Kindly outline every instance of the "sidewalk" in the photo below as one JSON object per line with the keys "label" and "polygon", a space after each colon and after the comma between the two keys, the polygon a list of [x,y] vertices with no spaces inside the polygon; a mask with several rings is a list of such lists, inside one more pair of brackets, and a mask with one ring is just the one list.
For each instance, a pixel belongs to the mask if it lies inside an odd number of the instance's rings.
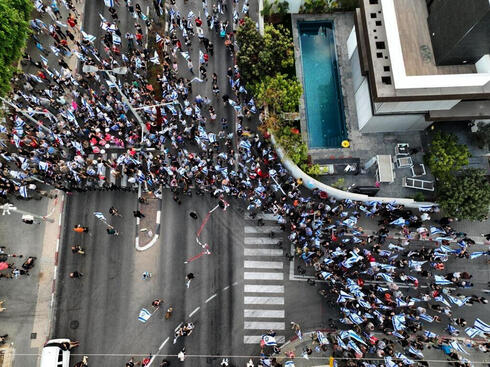
{"label": "sidewalk", "polygon": [[28,256],[36,257],[34,266],[29,272],[30,276],[24,275],[16,279],[1,279],[0,299],[5,301],[3,306],[7,309],[0,314],[0,319],[2,327],[1,332],[9,335],[9,341],[12,345],[12,364],[7,364],[7,354],[2,367],[14,365],[19,367],[35,365],[39,351],[50,335],[50,327],[53,316],[53,299],[55,287],[57,260],[62,213],[64,204],[64,195],[60,192],[55,191],[51,193],[59,195],[56,199],[36,201],[13,201],[14,205],[24,210],[54,219],[54,223],[45,222],[31,225],[22,223],[20,214],[13,213],[9,216],[3,217],[0,226],[1,245],[6,247],[5,252],[10,254],[23,255],[23,257],[9,257],[8,263],[14,263],[16,267],[20,267]]}

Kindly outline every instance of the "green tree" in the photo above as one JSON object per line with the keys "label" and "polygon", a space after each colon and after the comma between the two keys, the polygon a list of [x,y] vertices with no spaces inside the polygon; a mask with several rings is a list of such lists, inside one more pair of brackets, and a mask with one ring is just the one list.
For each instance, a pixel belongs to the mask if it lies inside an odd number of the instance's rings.
{"label": "green tree", "polygon": [[455,217],[459,219],[478,220],[484,220],[488,215],[490,204],[490,185],[483,170],[473,169],[467,169],[454,176],[448,178],[440,183],[440,187],[438,187],[438,200],[437,200],[447,215]]}
{"label": "green tree", "polygon": [[425,157],[427,163],[433,175],[440,179],[445,179],[465,165],[468,165],[470,154],[466,145],[459,144],[456,136],[452,134],[445,134],[438,131],[430,144],[429,152]]}
{"label": "green tree", "polygon": [[267,76],[253,87],[252,91],[260,105],[265,104],[276,113],[285,112],[296,112],[298,108],[299,102],[302,92],[302,87],[300,82],[295,78],[289,78],[283,74],[277,74],[273,77]]}
{"label": "green tree", "polygon": [[0,66],[0,95],[4,95],[10,90],[10,80],[13,74],[16,69],[15,64],[20,57],[22,49],[25,45],[29,31],[28,20],[33,6],[31,2],[27,0],[0,0]]}
{"label": "green tree", "polygon": [[264,45],[260,50],[259,56],[261,64],[263,67],[263,73],[267,75],[273,75],[280,72],[290,72],[294,64],[294,47],[290,31],[281,24],[274,26],[267,24],[264,28]]}
{"label": "green tree", "polygon": [[237,35],[237,41],[239,48],[237,55],[237,63],[239,67],[241,76],[244,82],[247,84],[255,80],[259,80],[263,75],[263,67],[261,64],[259,56],[259,52],[264,46],[263,38],[257,30],[255,22],[251,18],[246,17],[243,24],[238,28]]}
{"label": "green tree", "polygon": [[481,122],[479,123],[478,124],[478,130],[473,134],[476,141],[480,149],[484,149],[486,146],[490,145],[490,124],[485,124]]}

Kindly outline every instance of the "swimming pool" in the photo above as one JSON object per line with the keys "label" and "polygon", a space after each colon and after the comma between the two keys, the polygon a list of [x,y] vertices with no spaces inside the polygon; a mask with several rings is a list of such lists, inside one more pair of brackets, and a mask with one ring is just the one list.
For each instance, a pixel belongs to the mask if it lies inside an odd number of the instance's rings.
{"label": "swimming pool", "polygon": [[312,21],[308,22],[300,21],[298,27],[303,73],[303,84],[308,135],[308,145],[310,149],[321,148],[340,148],[342,140],[347,138],[344,112],[335,46],[333,23],[329,21]]}

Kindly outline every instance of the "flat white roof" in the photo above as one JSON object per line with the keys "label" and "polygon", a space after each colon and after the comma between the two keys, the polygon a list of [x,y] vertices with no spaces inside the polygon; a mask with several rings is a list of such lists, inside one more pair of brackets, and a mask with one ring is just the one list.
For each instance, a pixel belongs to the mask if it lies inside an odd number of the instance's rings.
{"label": "flat white roof", "polygon": [[431,75],[407,76],[404,61],[398,27],[394,0],[381,0],[382,12],[386,34],[387,45],[390,57],[393,82],[396,89],[420,89],[443,88],[482,88],[481,92],[485,93],[490,93],[490,73],[457,74]]}

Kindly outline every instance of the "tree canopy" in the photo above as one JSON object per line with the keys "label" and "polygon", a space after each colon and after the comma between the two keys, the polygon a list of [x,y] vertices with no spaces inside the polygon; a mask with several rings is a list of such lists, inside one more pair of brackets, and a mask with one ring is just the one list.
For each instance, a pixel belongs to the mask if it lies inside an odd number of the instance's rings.
{"label": "tree canopy", "polygon": [[430,149],[425,158],[428,165],[433,175],[440,179],[445,179],[465,165],[468,165],[470,154],[466,145],[459,144],[456,136],[439,132],[438,131],[430,144]]}
{"label": "tree canopy", "polygon": [[300,82],[296,78],[288,79],[286,75],[278,73],[274,77],[268,76],[264,78],[252,88],[252,90],[257,99],[260,104],[266,104],[274,111],[278,113],[283,112],[296,112],[302,92],[302,87]]}
{"label": "tree canopy", "polygon": [[16,68],[15,64],[20,57],[22,50],[25,45],[29,31],[29,26],[28,22],[33,6],[31,1],[27,0],[0,0],[0,91],[0,95],[6,94],[10,88],[10,80]]}
{"label": "tree canopy", "polygon": [[440,184],[438,191],[438,201],[443,209],[446,211],[447,215],[457,217],[458,219],[479,220],[484,220],[488,214],[490,206],[490,184],[487,179],[483,170],[473,169],[462,170],[458,175],[449,177]]}

